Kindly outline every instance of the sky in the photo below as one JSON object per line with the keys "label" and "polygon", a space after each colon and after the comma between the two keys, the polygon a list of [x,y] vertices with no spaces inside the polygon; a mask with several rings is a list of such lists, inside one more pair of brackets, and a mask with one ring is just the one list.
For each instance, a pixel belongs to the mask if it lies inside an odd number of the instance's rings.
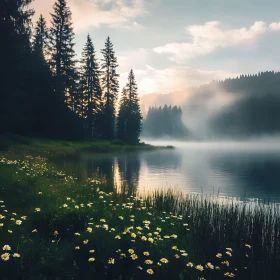
{"label": "sky", "polygon": [[[67,2],[72,12],[75,35],[75,49],[79,58],[86,39],[87,33],[91,35],[98,57],[101,58],[100,51],[104,46],[107,35],[111,38],[118,61],[121,87],[125,85],[130,68],[134,70],[140,95],[151,93],[166,93],[185,90],[190,87],[198,86],[214,80],[250,73],[271,70],[280,71],[280,0],[274,0],[114,0],[68,0]],[[49,23],[55,0],[34,0],[32,6],[35,10],[34,23],[41,13]]]}

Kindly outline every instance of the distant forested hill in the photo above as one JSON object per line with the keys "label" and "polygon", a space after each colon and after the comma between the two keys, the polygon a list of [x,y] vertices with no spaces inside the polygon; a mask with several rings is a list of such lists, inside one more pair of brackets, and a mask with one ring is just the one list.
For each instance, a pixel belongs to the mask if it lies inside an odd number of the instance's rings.
{"label": "distant forested hill", "polygon": [[191,137],[191,133],[188,129],[184,124],[182,120],[182,111],[180,107],[176,106],[172,107],[171,105],[169,106],[165,105],[164,107],[150,107],[147,114],[146,118],[144,119],[143,126],[142,136],[147,137],[159,138],[162,137],[167,137],[175,139],[188,139]]}
{"label": "distant forested hill", "polygon": [[163,97],[159,94],[153,94],[141,97],[141,102],[142,106],[146,107],[155,105],[160,106],[164,102],[168,101],[172,106],[174,101],[181,106],[184,115],[183,119],[185,124],[189,127],[194,134],[204,137],[228,137],[233,138],[257,136],[263,134],[280,133],[280,72],[268,71],[270,72],[263,72],[253,75],[242,75],[236,78],[230,78],[223,81],[213,81],[209,84],[175,93],[168,94]]}

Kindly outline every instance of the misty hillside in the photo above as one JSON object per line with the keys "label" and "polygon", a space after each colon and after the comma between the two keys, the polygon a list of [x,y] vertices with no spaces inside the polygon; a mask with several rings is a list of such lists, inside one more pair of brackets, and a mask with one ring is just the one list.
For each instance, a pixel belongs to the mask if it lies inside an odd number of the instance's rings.
{"label": "misty hillside", "polygon": [[142,108],[147,108],[154,105],[160,106],[163,103],[175,104],[180,104],[184,115],[183,121],[195,135],[202,137],[212,137],[216,136],[229,137],[247,137],[280,132],[280,72],[269,71],[271,72],[263,72],[253,75],[242,75],[233,79],[230,78],[223,81],[213,81],[206,85],[164,95],[156,94],[152,94],[141,97]]}
{"label": "misty hillside", "polygon": [[142,137],[162,138],[163,137],[171,139],[186,140],[191,138],[192,134],[183,122],[182,117],[183,113],[181,108],[177,106],[168,106],[166,105],[162,107],[161,106],[157,107],[149,107],[148,113],[144,120],[143,124],[142,133]]}

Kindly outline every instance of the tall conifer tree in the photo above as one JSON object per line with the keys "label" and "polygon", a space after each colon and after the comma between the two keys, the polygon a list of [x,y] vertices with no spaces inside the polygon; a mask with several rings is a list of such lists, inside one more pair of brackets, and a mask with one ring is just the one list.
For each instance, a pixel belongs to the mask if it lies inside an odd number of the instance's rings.
{"label": "tall conifer tree", "polygon": [[139,138],[141,130],[142,122],[142,115],[140,109],[139,100],[137,90],[138,90],[133,70],[131,70],[128,77],[128,82],[124,88],[122,97],[120,101],[120,107],[118,117],[118,121],[119,135],[120,139],[132,144],[135,144],[139,142]]}
{"label": "tall conifer tree", "polygon": [[50,32],[51,59],[50,62],[51,68],[56,78],[56,89],[62,100],[67,102],[69,106],[74,111],[76,107],[75,100],[75,96],[77,92],[76,87],[77,78],[78,78],[76,69],[75,68],[75,63],[74,38],[74,34],[70,8],[67,5],[66,0],[57,0],[53,6],[54,12],[50,15],[52,16]]}
{"label": "tall conifer tree", "polygon": [[115,125],[115,117],[117,94],[118,96],[119,83],[118,79],[119,75],[116,72],[116,68],[118,67],[117,60],[115,53],[113,49],[113,45],[109,37],[108,37],[105,43],[105,48],[100,51],[103,55],[102,64],[101,66],[102,72],[101,84],[103,92],[103,129],[102,134],[104,138],[110,139],[114,137]]}
{"label": "tall conifer tree", "polygon": [[48,58],[49,50],[49,32],[45,18],[41,14],[36,24],[34,37],[33,42],[33,49],[35,53],[39,57],[46,59]]}
{"label": "tall conifer tree", "polygon": [[94,46],[90,35],[87,36],[87,41],[83,49],[82,55],[81,66],[81,79],[82,103],[82,114],[85,119],[86,117],[87,134],[89,138],[97,135],[100,130],[100,126],[99,124],[100,120],[100,116],[101,96],[102,95],[99,78],[100,71],[99,70],[99,66],[95,54]]}
{"label": "tall conifer tree", "polygon": [[31,53],[30,39],[31,29],[31,16],[33,15],[34,11],[28,8],[32,0],[0,0],[0,26],[1,34],[0,55],[0,59],[3,70],[1,74],[0,107],[0,131],[10,131],[18,133],[23,133],[29,122],[25,120],[24,104],[28,104],[29,83],[27,83],[29,72],[29,61]]}

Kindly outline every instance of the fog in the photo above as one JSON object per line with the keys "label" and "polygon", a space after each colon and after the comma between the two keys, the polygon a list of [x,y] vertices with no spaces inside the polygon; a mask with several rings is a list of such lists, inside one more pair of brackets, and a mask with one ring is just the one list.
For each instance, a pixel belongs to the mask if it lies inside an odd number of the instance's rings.
{"label": "fog", "polygon": [[183,113],[182,118],[184,123],[194,137],[189,137],[203,141],[232,140],[245,140],[250,139],[259,141],[259,138],[263,140],[270,136],[277,137],[280,133],[280,96],[279,92],[280,84],[280,72],[264,72],[254,75],[242,75],[235,79],[228,79],[224,81],[218,81],[196,88],[174,92],[166,95],[156,94],[141,97],[141,105],[147,110],[151,106],[177,105],[181,107]]}
{"label": "fog", "polygon": [[265,152],[279,150],[280,152],[280,134],[274,137],[272,136],[262,136],[252,139],[244,141],[223,140],[217,141],[180,141],[169,139],[156,139],[144,138],[140,141],[157,146],[172,146],[176,149],[177,148],[183,148],[193,150],[211,150],[215,151],[222,150],[235,151],[233,150],[243,151],[241,150],[248,151],[261,151]]}

